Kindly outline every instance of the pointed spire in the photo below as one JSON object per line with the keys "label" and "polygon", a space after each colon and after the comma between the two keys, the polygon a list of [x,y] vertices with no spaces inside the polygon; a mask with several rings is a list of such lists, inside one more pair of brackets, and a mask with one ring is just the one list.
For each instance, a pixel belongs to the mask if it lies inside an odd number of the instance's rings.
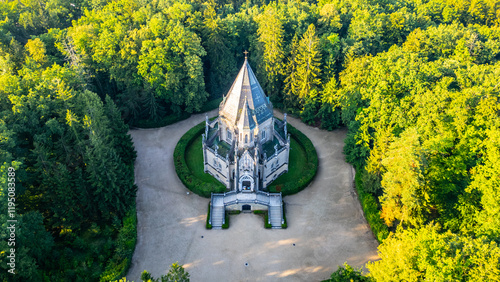
{"label": "pointed spire", "polygon": [[247,128],[251,129],[255,128],[255,122],[252,115],[252,111],[250,109],[248,104],[248,100],[247,96],[245,96],[244,103],[237,125],[240,130]]}
{"label": "pointed spire", "polygon": [[220,108],[220,115],[224,117],[226,121],[230,124],[236,125],[239,120],[244,107],[245,101],[250,110],[254,121],[257,124],[261,124],[273,117],[272,110],[272,106],[265,95],[263,90],[256,78],[247,60],[248,51],[245,54],[246,59],[231,88],[225,97],[224,101]]}

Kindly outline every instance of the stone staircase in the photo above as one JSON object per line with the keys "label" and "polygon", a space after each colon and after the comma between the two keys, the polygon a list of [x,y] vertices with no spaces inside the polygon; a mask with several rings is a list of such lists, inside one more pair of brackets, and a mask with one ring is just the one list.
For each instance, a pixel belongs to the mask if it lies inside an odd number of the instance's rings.
{"label": "stone staircase", "polygon": [[279,206],[270,206],[269,209],[269,217],[271,225],[273,229],[277,229],[282,228],[282,220],[281,207]]}
{"label": "stone staircase", "polygon": [[211,207],[210,222],[212,226],[212,229],[221,229],[225,219],[225,210],[226,206],[249,204],[258,204],[268,206],[268,218],[273,229],[281,229],[283,220],[282,197],[281,193],[277,193],[255,192],[247,193],[243,192],[239,193],[234,192],[220,193],[212,193],[211,200]]}
{"label": "stone staircase", "polygon": [[224,220],[225,214],[225,207],[223,206],[212,206],[211,219],[212,229],[222,229],[222,225]]}
{"label": "stone staircase", "polygon": [[216,194],[212,193],[211,200],[211,209],[210,220],[212,225],[212,229],[222,229],[222,226],[224,222],[225,214],[224,195]]}

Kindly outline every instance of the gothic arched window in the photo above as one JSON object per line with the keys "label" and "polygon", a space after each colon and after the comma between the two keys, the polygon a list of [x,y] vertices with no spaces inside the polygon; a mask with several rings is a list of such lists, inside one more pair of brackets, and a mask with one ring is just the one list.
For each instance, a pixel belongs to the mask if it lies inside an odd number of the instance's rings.
{"label": "gothic arched window", "polygon": [[245,143],[248,143],[248,136],[249,135],[245,134]]}

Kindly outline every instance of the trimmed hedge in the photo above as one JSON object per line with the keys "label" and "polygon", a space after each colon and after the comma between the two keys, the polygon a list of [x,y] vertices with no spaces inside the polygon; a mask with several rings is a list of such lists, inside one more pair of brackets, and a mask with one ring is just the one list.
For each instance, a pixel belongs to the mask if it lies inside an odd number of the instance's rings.
{"label": "trimmed hedge", "polygon": [[289,226],[287,225],[286,212],[286,208],[284,200],[282,203],[283,205],[283,215],[284,223],[282,224],[282,228],[285,229]]}
{"label": "trimmed hedge", "polygon": [[380,216],[381,212],[378,208],[377,202],[374,196],[370,193],[364,191],[362,184],[362,177],[361,173],[357,169],[355,177],[355,185],[361,205],[367,221],[369,224],[374,235],[377,239],[379,243],[383,243],[381,242],[388,237],[389,233],[388,227],[384,223]]}
{"label": "trimmed hedge", "polygon": [[265,230],[266,229],[271,229],[272,227],[273,226],[269,223],[268,222],[269,218],[268,220],[268,213],[267,211],[264,215]]}
{"label": "trimmed hedge", "polygon": [[202,122],[195,126],[183,135],[177,144],[174,153],[174,162],[177,175],[183,184],[191,191],[203,197],[209,198],[212,192],[218,193],[225,192],[226,188],[223,184],[218,182],[210,183],[204,182],[193,175],[186,162],[185,156],[186,150],[198,136],[203,133],[205,126],[205,122]]}
{"label": "trimmed hedge", "polygon": [[305,168],[300,178],[292,178],[288,181],[277,185],[272,183],[268,188],[270,192],[282,192],[282,196],[291,195],[300,192],[310,184],[316,175],[318,167],[318,158],[317,153],[310,139],[301,132],[288,123],[287,126],[288,131],[291,135],[304,149],[306,154],[307,160],[304,166]]}
{"label": "trimmed hedge", "polygon": [[212,225],[209,223],[210,215],[211,215],[210,210],[211,204],[209,201],[208,206],[208,208],[206,222],[206,229],[212,229]]}
{"label": "trimmed hedge", "polygon": [[229,227],[229,216],[228,212],[225,212],[225,222],[226,223],[222,224],[222,229],[228,229]]}
{"label": "trimmed hedge", "polygon": [[[201,180],[195,176],[189,168],[186,162],[186,151],[196,138],[204,132],[205,122],[202,122],[189,130],[179,141],[174,152],[174,160],[177,174],[180,179],[187,188],[197,194],[203,197],[211,197],[211,192],[220,193],[226,191],[225,185],[217,181],[210,183]],[[318,158],[317,153],[311,141],[305,135],[295,128],[288,124],[288,131],[294,140],[304,149],[307,159],[304,165],[304,169],[300,178],[292,177],[286,182],[277,184],[272,184],[267,188],[271,192],[282,192],[282,196],[291,195],[299,192],[311,183],[317,173],[318,165]]]}

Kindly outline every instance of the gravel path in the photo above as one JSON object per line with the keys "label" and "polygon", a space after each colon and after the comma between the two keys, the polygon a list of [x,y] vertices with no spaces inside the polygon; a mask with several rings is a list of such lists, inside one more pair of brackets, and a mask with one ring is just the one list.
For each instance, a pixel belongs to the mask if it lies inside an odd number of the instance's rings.
{"label": "gravel path", "polygon": [[[180,137],[193,126],[203,121],[205,114],[198,114],[178,123],[158,129],[136,129],[130,131],[138,155],[135,166],[135,177],[138,188],[137,196],[138,240],[127,279],[138,282],[144,269],[156,277],[167,273],[171,264],[177,261],[190,273],[191,281],[318,281],[329,278],[330,274],[346,261],[353,266],[363,266],[366,262],[378,259],[376,242],[363,215],[359,202],[352,186],[353,173],[350,165],[346,163],[342,151],[346,130],[326,131],[307,126],[298,120],[288,116],[289,122],[312,140],[319,157],[319,168],[317,176],[310,186],[298,194],[284,198],[287,209],[286,214],[289,228],[284,230],[266,230],[261,216],[250,214],[231,215],[229,230],[205,230],[205,223],[208,199],[189,193],[176,175],[173,160],[173,151]],[[214,116],[218,113],[212,110],[208,116]],[[282,118],[282,114],[275,111],[276,116]]]}

